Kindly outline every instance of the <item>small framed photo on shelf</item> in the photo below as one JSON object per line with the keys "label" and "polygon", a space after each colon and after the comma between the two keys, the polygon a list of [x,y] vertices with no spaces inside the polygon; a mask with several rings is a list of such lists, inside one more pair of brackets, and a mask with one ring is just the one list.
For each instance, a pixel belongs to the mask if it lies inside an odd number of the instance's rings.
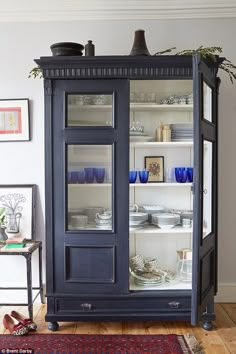
{"label": "small framed photo on shelf", "polygon": [[29,99],[0,99],[0,141],[26,141],[30,140],[29,133]]}
{"label": "small framed photo on shelf", "polygon": [[149,174],[148,183],[151,183],[164,182],[164,156],[145,156],[145,169],[149,171]]}
{"label": "small framed photo on shelf", "polygon": [[5,232],[8,238],[22,237],[26,239],[34,239],[35,223],[35,193],[36,185],[0,185],[0,227],[4,227]]}

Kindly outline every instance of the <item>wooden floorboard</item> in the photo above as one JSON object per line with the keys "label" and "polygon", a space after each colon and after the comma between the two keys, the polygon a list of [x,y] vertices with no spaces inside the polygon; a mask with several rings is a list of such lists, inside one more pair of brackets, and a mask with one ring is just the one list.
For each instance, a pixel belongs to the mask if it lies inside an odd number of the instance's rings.
{"label": "wooden floorboard", "polygon": [[[168,322],[153,321],[139,322],[65,322],[59,323],[60,326],[58,331],[53,333],[90,334],[167,334],[171,333],[180,334],[185,334],[190,333],[195,335],[205,350],[205,354],[224,354],[229,353],[236,354],[236,304],[215,304],[216,320],[214,323],[214,329],[208,332],[204,330],[199,326],[192,327],[189,322],[176,322],[172,321]],[[34,321],[38,324],[37,333],[52,333],[47,327],[47,321],[45,323],[46,305],[34,304]],[[27,307],[5,307],[0,307],[0,318],[3,318],[5,313],[10,313],[12,309],[18,311],[26,316],[28,316]],[[8,330],[4,329],[1,320],[0,325],[0,334],[9,334]]]}

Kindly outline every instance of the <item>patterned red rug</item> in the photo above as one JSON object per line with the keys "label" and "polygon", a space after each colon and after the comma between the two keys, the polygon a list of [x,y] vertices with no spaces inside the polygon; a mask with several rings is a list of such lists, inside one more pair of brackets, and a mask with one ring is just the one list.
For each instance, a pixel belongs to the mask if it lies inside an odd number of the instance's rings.
{"label": "patterned red rug", "polygon": [[144,354],[176,354],[203,353],[199,345],[194,336],[190,335],[184,335],[186,336],[172,334],[168,335],[90,335],[68,334],[29,334],[24,336],[0,335],[0,353],[5,354],[9,353],[46,354],[52,353],[59,354]]}

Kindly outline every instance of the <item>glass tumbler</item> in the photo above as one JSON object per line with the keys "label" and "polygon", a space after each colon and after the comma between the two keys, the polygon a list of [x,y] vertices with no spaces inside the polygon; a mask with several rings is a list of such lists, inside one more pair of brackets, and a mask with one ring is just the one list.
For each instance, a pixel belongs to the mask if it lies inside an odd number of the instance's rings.
{"label": "glass tumbler", "polygon": [[149,175],[149,171],[147,170],[141,170],[143,171],[139,171],[139,179],[141,183],[147,183],[148,181]]}
{"label": "glass tumbler", "polygon": [[85,181],[88,183],[93,183],[94,177],[94,168],[84,168],[85,174]]}
{"label": "glass tumbler", "polygon": [[177,182],[180,183],[185,183],[187,180],[187,169],[184,167],[176,167],[175,170],[175,177]]}
{"label": "glass tumbler", "polygon": [[94,173],[96,182],[98,183],[102,183],[104,182],[105,174],[105,168],[94,168]]}
{"label": "glass tumbler", "polygon": [[83,169],[82,171],[78,171],[78,183],[82,184],[85,183],[85,172]]}
{"label": "glass tumbler", "polygon": [[78,171],[70,171],[72,172],[68,172],[68,183],[72,183],[73,184],[78,183]]}
{"label": "glass tumbler", "polygon": [[129,172],[129,183],[135,183],[137,178],[137,171],[133,170],[132,170],[130,171]]}
{"label": "glass tumbler", "polygon": [[193,182],[193,168],[192,167],[188,167],[187,170],[187,178],[189,182]]}

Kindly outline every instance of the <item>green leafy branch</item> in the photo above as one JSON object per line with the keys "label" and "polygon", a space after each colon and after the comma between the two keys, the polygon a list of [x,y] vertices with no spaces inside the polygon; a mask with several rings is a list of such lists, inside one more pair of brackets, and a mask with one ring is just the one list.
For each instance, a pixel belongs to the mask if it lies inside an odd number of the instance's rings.
{"label": "green leafy branch", "polygon": [[[220,47],[206,47],[200,46],[199,48],[195,49],[189,49],[180,51],[175,53],[175,55],[188,55],[199,54],[206,60],[211,63],[217,63],[221,53],[222,53],[222,48]],[[225,58],[221,58],[224,60],[220,63],[219,64],[219,68],[225,71],[229,76],[231,82],[233,85],[234,79],[236,82],[236,66],[229,60]],[[176,49],[176,47],[172,47],[163,51],[158,52],[153,55],[161,55],[167,53],[169,53]]]}
{"label": "green leafy branch", "polygon": [[[229,76],[230,80],[233,85],[234,81],[236,81],[236,66],[229,60],[225,58],[221,58],[222,60],[221,62],[217,62],[220,57],[221,52],[222,54],[222,48],[217,46],[215,47],[206,47],[200,46],[199,48],[195,49],[189,49],[180,51],[173,54],[174,55],[187,55],[200,54],[204,59],[210,63],[215,64],[219,63],[218,64],[220,69],[224,70]],[[29,74],[28,78],[38,78],[36,77],[42,78],[42,69],[38,66],[33,68],[32,69]],[[171,53],[176,50],[176,47],[172,47],[165,50],[154,53],[155,56]]]}
{"label": "green leafy branch", "polygon": [[29,73],[28,79],[29,78],[34,78],[34,79],[38,77],[41,78],[42,78],[42,69],[38,66],[33,68],[32,68],[30,72]]}

